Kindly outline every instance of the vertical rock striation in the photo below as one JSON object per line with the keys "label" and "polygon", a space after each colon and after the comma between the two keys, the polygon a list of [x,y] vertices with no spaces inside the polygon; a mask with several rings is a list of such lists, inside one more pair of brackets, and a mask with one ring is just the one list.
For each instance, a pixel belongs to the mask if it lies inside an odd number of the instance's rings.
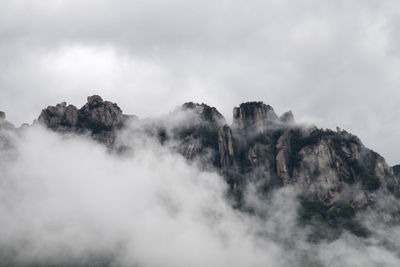
{"label": "vertical rock striation", "polygon": [[225,125],[219,128],[218,137],[218,146],[220,162],[221,170],[225,172],[229,170],[229,169],[232,165],[234,160],[234,155],[233,144],[232,133],[231,128],[227,125]]}
{"label": "vertical rock striation", "polygon": [[258,134],[261,133],[261,134],[265,132],[268,125],[276,121],[278,118],[274,111],[272,107],[261,102],[248,102],[240,105],[241,106],[233,108],[233,118],[234,122],[240,130],[254,131]]}

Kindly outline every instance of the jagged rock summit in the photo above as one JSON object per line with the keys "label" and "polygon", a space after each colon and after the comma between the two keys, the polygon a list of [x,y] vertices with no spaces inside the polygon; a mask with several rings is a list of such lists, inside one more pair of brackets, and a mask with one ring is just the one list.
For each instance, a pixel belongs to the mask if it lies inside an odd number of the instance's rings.
{"label": "jagged rock summit", "polygon": [[122,127],[123,123],[129,116],[122,114],[122,110],[118,106],[118,105],[109,101],[104,101],[99,95],[95,95],[87,97],[87,103],[82,108],[78,109],[73,105],[67,105],[66,102],[62,102],[54,106],[49,106],[45,109],[43,109],[38,119],[38,121],[53,130],[61,132],[90,132],[94,139],[104,143],[109,146],[113,145],[115,141],[115,130]]}
{"label": "jagged rock summit", "polygon": [[277,121],[278,117],[271,106],[267,105],[262,102],[246,102],[237,107],[233,108],[233,118],[234,122],[238,127],[239,129],[244,130],[250,127],[257,133],[263,133],[268,125],[269,124]]}
{"label": "jagged rock summit", "polygon": [[79,120],[82,124],[88,128],[95,127],[99,128],[99,130],[110,130],[121,125],[123,120],[122,110],[118,106],[118,105],[109,101],[103,101],[101,97],[97,95],[87,97],[87,103],[79,110],[78,115]]}
{"label": "jagged rock summit", "polygon": [[60,130],[68,128],[76,128],[78,121],[78,109],[73,105],[67,105],[65,101],[54,106],[49,106],[45,109],[43,109],[38,119],[39,122],[44,124],[48,127],[54,130]]}

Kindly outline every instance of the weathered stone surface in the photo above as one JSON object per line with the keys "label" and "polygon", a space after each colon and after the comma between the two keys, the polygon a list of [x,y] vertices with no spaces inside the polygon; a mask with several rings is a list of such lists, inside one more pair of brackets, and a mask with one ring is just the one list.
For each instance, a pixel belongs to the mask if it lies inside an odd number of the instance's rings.
{"label": "weathered stone surface", "polygon": [[76,107],[72,105],[67,106],[66,102],[62,102],[54,106],[49,106],[45,109],[43,109],[38,119],[39,122],[54,130],[67,130],[71,128],[75,128],[77,124],[78,118],[78,111]]}
{"label": "weathered stone surface", "polygon": [[176,110],[171,116],[177,115],[183,121],[173,125],[172,131],[174,134],[173,139],[179,142],[177,150],[189,160],[196,160],[204,167],[209,166],[220,167],[219,146],[219,128],[223,126],[226,123],[224,117],[220,114],[216,108],[207,105],[203,103],[201,104],[189,102],[182,105],[181,109]]}
{"label": "weathered stone surface", "polygon": [[286,130],[278,140],[278,142],[276,146],[277,155],[276,156],[276,163],[277,175],[281,178],[283,179],[284,184],[288,184],[290,183],[289,178],[290,180],[289,165],[289,158],[291,154],[290,138],[291,140],[290,130]]}
{"label": "weathered stone surface", "polygon": [[201,104],[190,102],[186,103],[182,105],[182,110],[193,112],[193,117],[191,123],[195,124],[197,126],[211,127],[214,126],[221,126],[225,124],[225,119],[223,115],[214,107],[211,107],[203,103]]}
{"label": "weathered stone surface", "polygon": [[[340,181],[337,175],[337,167],[342,165],[342,160],[338,158],[327,140],[323,140],[312,146],[307,146],[301,149],[298,154],[302,160],[299,165],[293,172],[296,187],[317,194],[319,200],[327,204],[331,204],[337,200],[336,197],[338,193],[343,187],[343,181]],[[337,163],[337,166],[333,165]]]}
{"label": "weathered stone surface", "polygon": [[123,123],[135,117],[133,116],[123,115],[121,109],[114,103],[107,101],[103,101],[101,97],[97,95],[87,97],[87,102],[79,111],[74,105],[67,105],[65,101],[54,106],[49,106],[42,111],[38,119],[39,122],[56,131],[63,132],[90,132],[94,139],[109,146],[114,144],[116,135],[114,130],[117,128],[122,127]]}
{"label": "weathered stone surface", "polygon": [[194,143],[188,143],[184,148],[183,152],[183,156],[188,159],[193,159],[195,156],[198,149],[197,148],[196,144]]}
{"label": "weathered stone surface", "polygon": [[261,102],[249,102],[239,105],[241,106],[233,108],[233,118],[234,122],[238,128],[242,130],[247,129],[251,131],[255,130],[255,134],[264,133],[268,125],[278,120],[278,118],[274,111],[272,107]]}
{"label": "weathered stone surface", "polygon": [[376,202],[376,195],[381,194],[394,194],[399,191],[398,179],[394,179],[390,168],[381,156],[363,146],[359,139],[343,131],[339,134],[331,131],[316,130],[306,137],[302,136],[300,131],[288,130],[279,138],[277,146],[277,173],[283,180],[284,184],[290,184],[295,185],[299,192],[314,194],[322,202],[328,205],[343,199],[350,202],[355,208],[363,208]]}
{"label": "weathered stone surface", "polygon": [[225,125],[219,129],[218,140],[218,142],[220,161],[221,170],[226,171],[232,166],[234,153],[233,147],[232,132],[229,126]]}
{"label": "weathered stone surface", "polygon": [[85,127],[89,128],[94,128],[95,131],[100,130],[111,130],[113,127],[118,126],[122,123],[123,117],[122,111],[117,104],[107,101],[103,101],[101,97],[97,95],[87,97],[87,102],[79,111],[79,122]]}
{"label": "weathered stone surface", "polygon": [[6,117],[6,116],[5,112],[1,111],[0,112],[0,119],[5,119]]}
{"label": "weathered stone surface", "polygon": [[72,105],[69,105],[65,108],[65,112],[62,121],[63,124],[71,127],[75,127],[77,125],[78,121],[78,111],[76,107]]}

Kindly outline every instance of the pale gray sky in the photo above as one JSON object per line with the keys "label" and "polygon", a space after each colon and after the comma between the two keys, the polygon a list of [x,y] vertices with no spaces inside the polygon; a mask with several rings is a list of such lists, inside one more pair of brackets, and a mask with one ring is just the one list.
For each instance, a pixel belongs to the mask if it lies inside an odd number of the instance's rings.
{"label": "pale gray sky", "polygon": [[298,121],[314,123],[321,127],[333,128],[338,125],[359,136],[366,145],[383,155],[390,164],[400,163],[398,140],[400,133],[400,113],[398,108],[400,100],[400,3],[396,0],[340,0],[332,1],[310,0],[297,1],[279,0],[220,0],[178,0],[114,1],[50,0],[2,0],[0,6],[0,109],[5,111],[9,120],[18,125],[24,122],[30,122],[38,116],[42,108],[65,100],[78,106],[83,105],[87,95],[100,94],[105,98],[118,103],[125,113],[137,114],[141,117],[161,115],[186,101],[204,102],[216,107],[230,120],[233,106],[252,100],[263,101],[273,106],[279,114],[291,108]]}

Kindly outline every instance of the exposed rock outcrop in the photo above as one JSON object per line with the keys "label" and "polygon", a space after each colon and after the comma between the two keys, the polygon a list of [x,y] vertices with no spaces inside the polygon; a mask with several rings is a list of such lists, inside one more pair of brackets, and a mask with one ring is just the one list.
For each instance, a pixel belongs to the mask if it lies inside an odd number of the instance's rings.
{"label": "exposed rock outcrop", "polygon": [[290,130],[287,130],[279,137],[278,142],[276,146],[277,155],[276,156],[276,163],[277,175],[282,179],[284,184],[290,184],[291,173],[289,171],[291,152],[291,134]]}
{"label": "exposed rock outcrop", "polygon": [[171,130],[174,134],[174,139],[178,141],[179,145],[178,149],[186,158],[191,160],[196,159],[200,161],[205,167],[210,165],[220,168],[219,145],[219,128],[226,124],[225,119],[218,110],[203,103],[201,104],[189,102],[182,105],[182,110],[185,114],[185,125],[180,125]]}
{"label": "exposed rock outcrop", "polygon": [[[315,130],[309,135],[304,136],[301,130],[295,129],[288,130],[279,138],[277,146],[277,173],[279,177],[283,179],[284,184],[293,184],[302,192],[315,193],[320,201],[326,204],[331,204],[340,199],[345,199],[351,203],[355,207],[362,208],[374,201],[374,195],[379,191],[386,194],[390,191],[393,193],[399,189],[398,181],[394,179],[389,166],[384,162],[383,158],[376,153],[364,147],[358,138],[344,131],[339,134],[329,130]],[[351,186],[354,190],[348,190]],[[360,198],[360,194],[364,196]]]}
{"label": "exposed rock outcrop", "polygon": [[218,112],[218,111],[215,107],[211,107],[203,103],[201,104],[190,102],[188,102],[182,105],[182,109],[185,111],[193,112],[194,116],[192,123],[193,123],[197,126],[202,126],[206,127],[211,126],[220,126],[226,124],[225,119],[222,114]]}
{"label": "exposed rock outcrop", "polygon": [[264,133],[268,125],[276,121],[278,117],[275,113],[272,107],[261,102],[249,102],[239,105],[241,106],[233,108],[233,118],[234,122],[240,130],[248,129],[252,132],[254,130],[256,134]]}
{"label": "exposed rock outcrop", "polygon": [[93,138],[109,146],[113,145],[115,141],[115,129],[122,127],[123,123],[127,118],[127,116],[122,114],[122,110],[118,106],[118,105],[109,101],[104,101],[99,95],[95,95],[87,97],[87,102],[79,111],[74,105],[67,105],[65,101],[55,106],[49,106],[41,112],[38,121],[53,130],[61,132],[90,132]]}
{"label": "exposed rock outcrop", "polygon": [[123,116],[122,111],[118,106],[118,105],[109,101],[103,101],[101,97],[97,95],[87,97],[87,103],[78,111],[79,122],[82,126],[94,130],[92,131],[112,130],[113,128],[121,126],[123,120]]}
{"label": "exposed rock outcrop", "polygon": [[224,127],[219,128],[218,137],[218,146],[219,152],[220,164],[222,171],[228,171],[231,166],[232,166],[234,158],[233,141],[232,136],[232,132],[229,126],[227,125],[222,126]]}
{"label": "exposed rock outcrop", "polygon": [[78,110],[75,106],[71,105],[67,105],[65,101],[54,106],[49,106],[42,111],[38,119],[39,122],[44,124],[50,128],[54,130],[62,131],[63,130],[69,130],[73,129],[77,126],[78,120]]}

